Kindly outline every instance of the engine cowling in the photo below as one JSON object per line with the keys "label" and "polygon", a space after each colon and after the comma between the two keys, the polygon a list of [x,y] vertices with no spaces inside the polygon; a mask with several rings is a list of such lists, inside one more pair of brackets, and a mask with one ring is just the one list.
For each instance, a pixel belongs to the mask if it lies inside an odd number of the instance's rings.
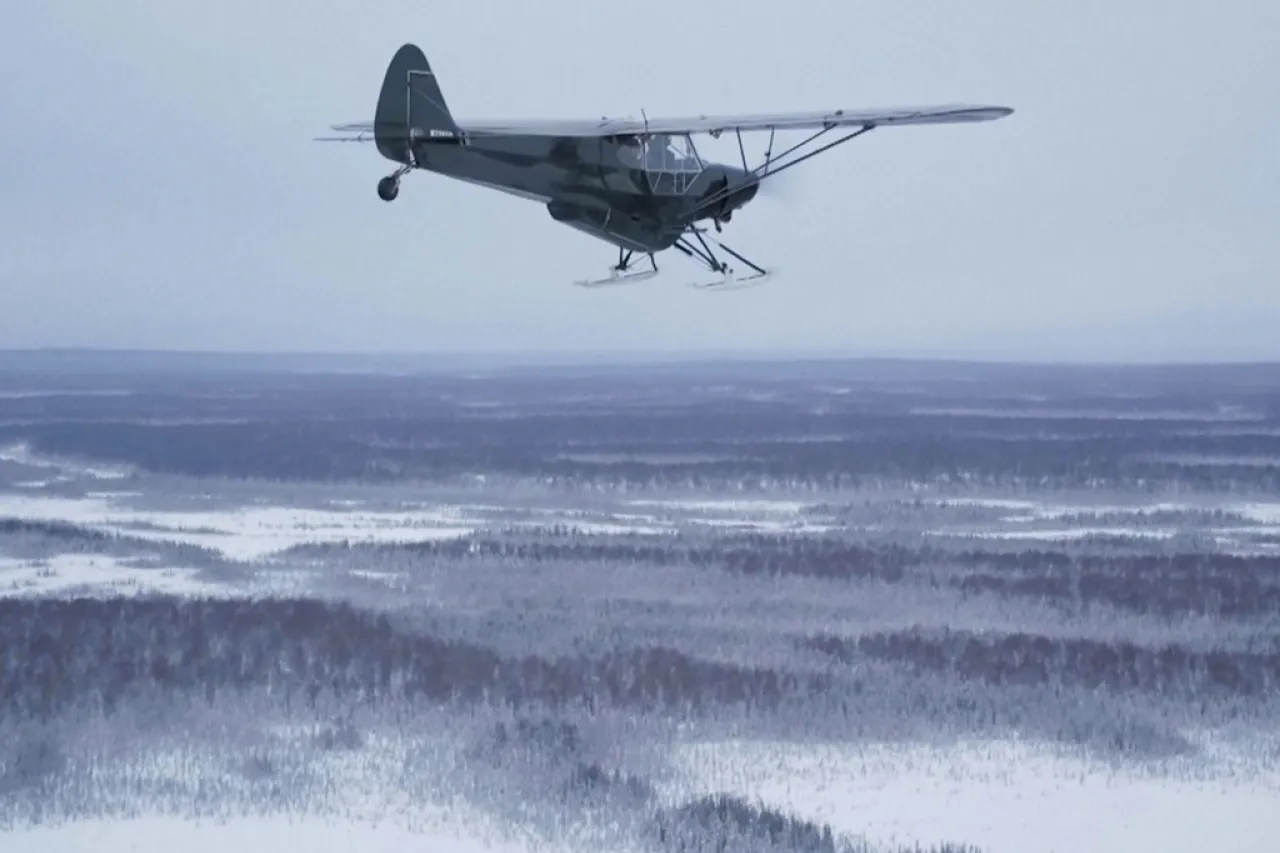
{"label": "engine cowling", "polygon": [[726,173],[722,178],[711,185],[705,197],[709,200],[715,199],[711,206],[711,218],[717,221],[726,223],[731,220],[733,212],[749,203],[758,194],[759,182],[756,178],[747,176],[732,176]]}

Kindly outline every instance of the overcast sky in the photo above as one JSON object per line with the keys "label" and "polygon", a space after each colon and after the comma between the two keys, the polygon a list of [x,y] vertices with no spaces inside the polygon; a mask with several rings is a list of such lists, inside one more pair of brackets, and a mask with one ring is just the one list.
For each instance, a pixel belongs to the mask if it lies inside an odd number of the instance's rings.
{"label": "overcast sky", "polygon": [[[916,2],[709,0],[365,0],[361,3],[242,0],[13,0],[0,16],[0,347],[89,346],[198,349],[415,351],[820,349],[885,354],[956,354],[1046,359],[1280,358],[1280,4],[1272,0],[987,0]],[[405,40],[424,48],[458,119],[778,111],[962,102],[1010,105],[1015,115],[990,124],[882,129],[797,168],[777,194],[760,196],[726,228],[725,242],[779,273],[754,291],[707,295],[682,286],[698,269],[675,252],[658,256],[665,275],[636,287],[583,292],[569,282],[604,272],[617,250],[553,221],[539,204],[422,173],[409,175],[395,204],[379,201],[374,185],[392,167],[370,146],[313,144],[332,122],[370,120],[386,62]]]}

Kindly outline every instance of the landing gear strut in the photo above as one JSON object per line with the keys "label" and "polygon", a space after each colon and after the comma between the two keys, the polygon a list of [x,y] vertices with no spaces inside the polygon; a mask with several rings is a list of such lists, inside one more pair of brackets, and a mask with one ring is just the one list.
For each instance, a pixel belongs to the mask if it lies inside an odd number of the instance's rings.
{"label": "landing gear strut", "polygon": [[[757,286],[772,274],[721,242],[714,241],[719,248],[749,268],[749,273],[739,274],[716,255],[702,235],[705,229],[690,226],[673,246],[686,255],[720,276],[719,280],[689,283],[690,288],[705,290],[737,290]],[[633,269],[633,251],[619,249],[618,264],[610,267],[608,277],[592,280],[580,280],[573,283],[578,287],[595,288],[628,284],[653,278],[659,272],[653,253],[647,253],[648,269]]]}
{"label": "landing gear strut", "polygon": [[401,177],[409,172],[413,167],[411,164],[406,164],[397,169],[394,173],[379,180],[377,187],[377,191],[380,198],[387,202],[393,201],[397,198],[399,190]]}
{"label": "landing gear strut", "polygon": [[647,254],[650,269],[644,270],[632,270],[633,252],[619,248],[618,263],[610,268],[609,277],[595,280],[580,280],[573,283],[578,286],[591,288],[629,284],[653,278],[659,272],[652,252]]}
{"label": "landing gear strut", "polygon": [[712,272],[720,274],[721,278],[716,281],[689,284],[693,289],[736,290],[756,286],[772,274],[743,256],[725,244],[715,241],[722,250],[751,269],[752,273],[739,275],[725,262],[719,259],[702,236],[703,230],[695,227],[690,227],[686,233],[696,238],[697,246],[690,242],[687,236],[683,236],[675,243],[675,247],[689,257],[699,262]]}

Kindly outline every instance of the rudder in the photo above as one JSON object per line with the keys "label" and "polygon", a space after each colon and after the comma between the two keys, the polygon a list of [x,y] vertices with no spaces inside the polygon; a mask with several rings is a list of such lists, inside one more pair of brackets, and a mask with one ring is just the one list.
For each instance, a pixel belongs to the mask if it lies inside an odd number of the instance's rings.
{"label": "rudder", "polygon": [[403,163],[408,162],[407,148],[411,139],[457,139],[459,130],[451,115],[434,74],[424,53],[414,44],[405,44],[394,55],[386,71],[375,113],[374,131],[376,144],[381,154],[388,159]]}

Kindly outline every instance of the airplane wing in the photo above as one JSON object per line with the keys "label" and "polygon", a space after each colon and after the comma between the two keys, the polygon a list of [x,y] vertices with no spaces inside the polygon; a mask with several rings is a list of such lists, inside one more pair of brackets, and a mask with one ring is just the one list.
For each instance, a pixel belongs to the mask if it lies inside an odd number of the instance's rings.
{"label": "airplane wing", "polygon": [[[954,104],[953,105],[741,115],[671,118],[578,120],[574,119],[457,121],[458,126],[466,133],[473,135],[509,135],[597,137],[619,135],[660,134],[719,134],[725,132],[777,131],[807,129],[818,130],[829,127],[855,127],[963,123],[995,120],[1012,114],[1011,107]],[[334,125],[331,129],[340,132],[373,133],[373,122]]]}

